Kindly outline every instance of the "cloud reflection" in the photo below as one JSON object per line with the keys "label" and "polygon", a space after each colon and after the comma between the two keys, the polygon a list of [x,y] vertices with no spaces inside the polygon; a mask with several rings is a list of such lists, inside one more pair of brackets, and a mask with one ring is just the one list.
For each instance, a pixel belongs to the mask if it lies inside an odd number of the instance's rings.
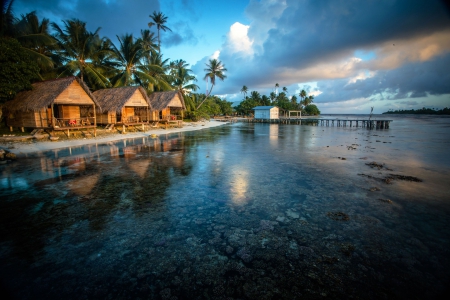
{"label": "cloud reflection", "polygon": [[232,174],[232,180],[230,183],[231,187],[230,192],[232,203],[239,206],[245,205],[249,199],[247,195],[249,187],[249,183],[248,181],[249,175],[247,171],[238,167]]}

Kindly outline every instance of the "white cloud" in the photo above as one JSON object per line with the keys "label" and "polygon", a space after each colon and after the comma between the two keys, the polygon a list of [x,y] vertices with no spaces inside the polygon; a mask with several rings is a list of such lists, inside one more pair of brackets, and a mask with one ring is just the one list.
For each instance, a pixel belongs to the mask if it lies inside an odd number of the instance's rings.
{"label": "white cloud", "polygon": [[254,43],[249,39],[248,35],[248,30],[250,26],[246,25],[236,22],[230,27],[230,31],[227,35],[227,41],[226,45],[231,53],[236,53],[240,52],[246,55],[252,55],[253,53],[252,44]]}
{"label": "white cloud", "polygon": [[216,50],[210,57],[210,59],[219,59],[220,53],[221,51],[220,50]]}

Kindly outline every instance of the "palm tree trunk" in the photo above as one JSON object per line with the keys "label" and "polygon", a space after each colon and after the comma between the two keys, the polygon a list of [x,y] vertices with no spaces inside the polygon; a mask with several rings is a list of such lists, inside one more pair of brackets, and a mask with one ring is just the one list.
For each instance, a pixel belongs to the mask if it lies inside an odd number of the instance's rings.
{"label": "palm tree trunk", "polygon": [[159,53],[161,53],[160,42],[160,30],[158,27],[158,49]]}
{"label": "palm tree trunk", "polygon": [[213,88],[213,85],[211,85],[211,89],[210,90],[203,101],[201,102],[197,108],[197,110],[200,108],[203,103],[207,100],[211,93]]}

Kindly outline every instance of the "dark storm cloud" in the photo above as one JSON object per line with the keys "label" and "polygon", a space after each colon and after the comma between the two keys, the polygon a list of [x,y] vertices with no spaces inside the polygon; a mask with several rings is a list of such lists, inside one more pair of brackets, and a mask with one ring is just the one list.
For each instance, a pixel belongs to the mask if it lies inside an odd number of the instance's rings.
{"label": "dark storm cloud", "polygon": [[[76,0],[72,1],[56,0],[39,1],[33,0],[16,0],[14,3],[14,11],[21,14],[36,10],[39,18],[47,17],[52,22],[62,24],[62,21],[75,18],[87,23],[88,30],[94,31],[101,26],[100,36],[107,36],[115,42],[117,40],[116,35],[120,36],[126,33],[133,33],[136,37],[140,35],[141,29],[148,29],[148,24],[151,20],[149,16],[154,10],[159,11],[160,6],[158,0],[131,0],[127,1],[117,0]],[[31,7],[34,9],[27,9]]]}
{"label": "dark storm cloud", "polygon": [[[265,41],[258,44],[258,51],[253,57],[241,58],[236,54],[223,50],[219,58],[227,65],[230,75],[226,83],[216,87],[216,93],[237,93],[243,85],[252,86],[256,89],[267,89],[277,82],[282,86],[288,86],[297,83],[330,79],[330,72],[315,70],[308,76],[306,70],[323,65],[335,65],[339,71],[339,63],[354,57],[355,50],[372,51],[380,47],[393,44],[397,41],[411,41],[450,29],[450,20],[444,5],[438,0],[427,1],[417,0],[389,0],[375,1],[341,0],[307,1],[288,0],[282,13],[276,16],[259,14],[260,18],[254,17],[250,27],[267,23],[274,23],[266,33]],[[377,72],[377,78],[384,81],[382,87],[373,78],[359,81],[349,85],[347,76],[354,76],[364,70],[364,64],[355,63],[348,72],[337,73],[334,78],[346,78],[323,82],[320,87],[326,89],[320,97],[332,101],[348,100],[357,97],[370,97],[382,90],[396,91],[397,98],[403,96],[418,97],[428,93],[441,93],[445,88],[441,79],[433,82],[434,67],[445,65],[443,56],[435,57],[431,63],[424,62],[424,66],[428,71],[427,75],[414,74],[410,82],[404,78],[411,78],[406,72],[412,72],[421,66],[421,62],[413,63],[406,59],[402,59],[402,54],[399,50],[398,70],[385,71],[395,66],[388,64]],[[269,1],[251,1],[251,5],[247,9],[252,9],[256,14],[263,4],[274,5]],[[259,37],[253,32],[259,31],[254,28],[249,28],[249,39],[253,40]],[[450,50],[440,48],[441,54]],[[379,62],[382,57],[377,57],[374,62]],[[377,71],[379,67],[373,68],[368,71]]]}
{"label": "dark storm cloud", "polygon": [[348,83],[348,79],[342,79],[322,81],[318,83],[318,87],[322,94],[316,97],[315,102],[317,103],[345,101],[349,99],[364,98],[371,98],[375,100],[395,100],[399,99],[424,97],[428,95],[441,95],[450,93],[450,74],[447,69],[450,64],[450,53],[441,57],[438,57],[430,61],[424,62],[409,63],[399,68],[391,70],[379,71],[372,77],[355,81],[354,83]]}
{"label": "dark storm cloud", "polygon": [[340,58],[340,56],[352,54],[355,49],[371,47],[388,40],[405,39],[428,34],[450,27],[449,19],[441,2],[434,0],[430,1],[416,0],[399,0],[369,1],[347,0],[307,1],[302,2],[293,0],[287,2],[289,7],[283,13],[277,22],[277,27],[269,31],[269,37],[264,46],[264,61],[275,62],[280,66],[297,67],[303,67],[313,64],[319,60]]}

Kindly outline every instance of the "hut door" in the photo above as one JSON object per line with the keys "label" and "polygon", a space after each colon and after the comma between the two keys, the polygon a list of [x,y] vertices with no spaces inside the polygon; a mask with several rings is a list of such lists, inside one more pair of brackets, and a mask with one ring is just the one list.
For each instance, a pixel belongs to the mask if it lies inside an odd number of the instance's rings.
{"label": "hut door", "polygon": [[125,113],[124,117],[126,121],[130,122],[133,118],[135,114],[135,112],[134,107],[125,107]]}

